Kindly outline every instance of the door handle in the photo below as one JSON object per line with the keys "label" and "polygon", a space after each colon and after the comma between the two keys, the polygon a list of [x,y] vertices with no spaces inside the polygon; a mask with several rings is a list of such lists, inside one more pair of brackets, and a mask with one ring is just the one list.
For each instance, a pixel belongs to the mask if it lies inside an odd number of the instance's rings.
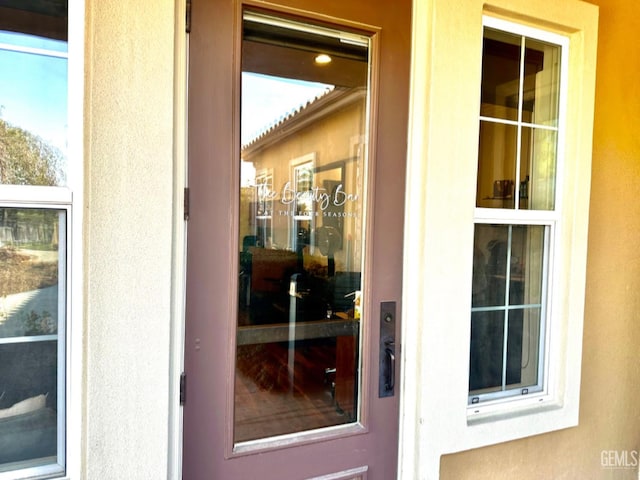
{"label": "door handle", "polygon": [[[393,391],[395,386],[395,354],[391,348],[386,348],[385,351],[388,363],[387,366],[387,381],[385,384],[385,389],[388,391]],[[393,345],[395,342],[386,342],[387,345]]]}
{"label": "door handle", "polygon": [[395,392],[396,347],[395,337],[396,333],[396,302],[382,302],[380,312],[379,363],[379,397],[387,397],[394,396]]}

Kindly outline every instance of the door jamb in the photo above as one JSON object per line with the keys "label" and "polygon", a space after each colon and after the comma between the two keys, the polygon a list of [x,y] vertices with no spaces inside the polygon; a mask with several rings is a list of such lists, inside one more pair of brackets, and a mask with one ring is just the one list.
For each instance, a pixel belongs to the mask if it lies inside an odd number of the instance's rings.
{"label": "door jamb", "polygon": [[173,47],[174,63],[173,162],[173,174],[172,249],[170,351],[168,398],[168,437],[167,478],[178,480],[182,478],[183,410],[180,400],[180,380],[184,367],[185,322],[186,270],[186,251],[187,223],[184,217],[184,189],[188,186],[187,167],[187,158],[188,38],[186,30],[186,20],[187,0],[176,0],[174,14],[174,43]]}

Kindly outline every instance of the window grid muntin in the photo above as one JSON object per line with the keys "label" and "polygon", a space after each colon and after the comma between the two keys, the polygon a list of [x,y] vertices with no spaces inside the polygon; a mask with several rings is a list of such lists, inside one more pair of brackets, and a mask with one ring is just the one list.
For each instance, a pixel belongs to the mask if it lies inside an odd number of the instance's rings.
{"label": "window grid muntin", "polygon": [[[542,298],[540,321],[537,384],[527,388],[529,394],[545,394],[547,390],[546,382],[549,366],[546,358],[550,341],[548,333],[551,320],[552,282],[555,268],[554,253],[560,227],[560,217],[562,196],[560,192],[563,181],[563,168],[565,137],[565,126],[568,69],[568,39],[563,36],[508,21],[483,15],[483,30],[490,29],[521,36],[521,49],[517,120],[511,120],[479,115],[479,122],[483,121],[517,127],[516,173],[520,171],[522,128],[526,127],[556,132],[555,184],[553,209],[543,210],[520,209],[520,181],[514,181],[514,208],[489,208],[476,206],[474,210],[474,224],[531,225],[545,226],[543,267],[541,292]],[[547,125],[522,121],[522,113],[524,77],[524,54],[527,38],[559,46],[560,57],[557,115],[556,125]],[[515,398],[530,397],[519,393],[519,388],[511,390],[468,395],[468,406],[477,412],[479,407]],[[507,317],[509,312],[515,309],[534,305],[506,305],[502,307]],[[472,307],[471,312],[495,311],[499,308],[485,307]]]}

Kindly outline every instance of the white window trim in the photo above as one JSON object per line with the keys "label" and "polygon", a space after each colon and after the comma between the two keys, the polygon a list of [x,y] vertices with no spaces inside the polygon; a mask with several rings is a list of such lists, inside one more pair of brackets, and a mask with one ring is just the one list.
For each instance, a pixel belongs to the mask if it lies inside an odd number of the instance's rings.
{"label": "white window trim", "polygon": [[85,367],[83,351],[84,325],[84,251],[83,247],[84,203],[84,130],[85,84],[85,0],[68,0],[68,52],[69,56],[68,73],[68,146],[69,166],[67,174],[67,182],[72,191],[72,213],[70,221],[70,235],[68,240],[69,270],[71,282],[67,284],[70,292],[70,303],[68,311],[67,332],[67,380],[66,479],[75,480],[82,478],[82,448],[83,442],[82,431],[84,406],[83,401],[83,374]]}
{"label": "white window trim", "polygon": [[[578,0],[523,2],[511,0],[469,0],[463,8],[446,0],[413,0],[413,42],[407,179],[404,260],[401,405],[399,462],[400,478],[438,478],[441,455],[572,427],[578,423],[591,156],[595,89],[598,7]],[[558,309],[562,322],[552,323],[549,363],[558,366],[550,373],[548,401],[525,405],[470,422],[467,415],[472,261],[476,187],[478,115],[480,103],[482,16],[486,14],[552,32],[569,38],[568,102],[564,175],[557,180],[566,186],[559,196],[558,248],[554,260],[556,291],[553,308]]]}

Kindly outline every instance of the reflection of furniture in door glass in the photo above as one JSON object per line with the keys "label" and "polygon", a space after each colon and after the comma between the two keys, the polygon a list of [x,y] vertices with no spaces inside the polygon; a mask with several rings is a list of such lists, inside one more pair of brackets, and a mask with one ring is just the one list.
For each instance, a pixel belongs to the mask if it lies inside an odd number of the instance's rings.
{"label": "reflection of furniture in door glass", "polygon": [[[357,389],[358,349],[359,335],[341,336],[337,337],[335,399],[337,408],[346,415],[355,418],[357,410]],[[333,280],[333,306],[335,313],[339,318],[343,316],[355,322],[354,307],[355,291],[360,290],[360,272],[337,272]]]}
{"label": "reflection of furniture in door glass", "polygon": [[288,321],[285,305],[288,301],[288,290],[290,278],[296,271],[298,264],[298,259],[295,252],[285,250],[269,249],[257,247],[249,247],[245,262],[250,263],[250,279],[247,283],[249,290],[249,323],[257,324],[270,323],[283,323]]}
{"label": "reflection of furniture in door glass", "polygon": [[[241,331],[238,367],[264,389],[288,390],[306,396],[323,395],[330,391],[335,408],[345,419],[354,418],[356,414],[357,375],[359,324],[354,318],[353,306],[354,292],[360,288],[360,274],[356,272],[338,272],[328,277],[326,266],[310,263],[307,270],[300,271],[297,252],[267,249],[252,246],[247,248],[249,268],[245,267],[251,277],[249,281],[250,299],[249,305],[243,305],[241,296],[240,311],[248,312],[239,323],[245,328]],[[331,372],[331,379],[327,381],[327,372]],[[289,375],[283,375],[283,371],[289,371]]]}
{"label": "reflection of furniture in door glass", "polygon": [[[335,379],[333,391],[336,409],[348,419],[352,420],[356,418],[357,398],[357,375],[359,331],[359,323],[354,317],[354,292],[360,288],[360,274],[356,272],[339,272],[329,277],[317,277],[299,274],[295,275],[295,286],[292,278],[290,322],[316,322],[325,324],[327,330],[321,335],[335,343],[335,351],[332,364],[324,364],[324,372],[335,370]],[[317,358],[317,360],[326,362],[328,358]],[[314,359],[310,364],[319,365]],[[323,306],[324,312],[320,311]]]}

